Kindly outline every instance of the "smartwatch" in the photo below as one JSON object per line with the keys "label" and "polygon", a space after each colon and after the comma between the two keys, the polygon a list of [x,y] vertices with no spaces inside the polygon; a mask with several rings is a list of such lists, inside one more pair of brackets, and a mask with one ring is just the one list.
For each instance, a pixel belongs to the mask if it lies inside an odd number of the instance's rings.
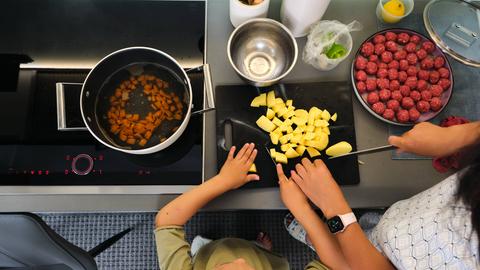
{"label": "smartwatch", "polygon": [[335,234],[338,233],[342,232],[351,224],[357,222],[357,220],[353,212],[352,212],[342,215],[338,215],[331,218],[326,221],[327,225],[331,233]]}

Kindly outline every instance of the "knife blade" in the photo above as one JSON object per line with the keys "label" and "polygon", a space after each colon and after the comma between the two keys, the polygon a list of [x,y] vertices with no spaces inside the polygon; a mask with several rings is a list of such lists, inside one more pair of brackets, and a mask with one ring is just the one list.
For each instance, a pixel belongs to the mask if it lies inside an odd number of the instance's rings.
{"label": "knife blade", "polygon": [[276,162],[270,154],[270,152],[267,146],[268,145],[264,145],[264,149],[265,149],[269,158],[270,158],[276,168],[277,163]]}
{"label": "knife blade", "polygon": [[334,159],[342,157],[346,157],[346,156],[363,154],[368,153],[373,153],[391,150],[396,148],[392,145],[386,145],[384,146],[370,148],[349,153],[337,156],[330,157],[329,159]]}

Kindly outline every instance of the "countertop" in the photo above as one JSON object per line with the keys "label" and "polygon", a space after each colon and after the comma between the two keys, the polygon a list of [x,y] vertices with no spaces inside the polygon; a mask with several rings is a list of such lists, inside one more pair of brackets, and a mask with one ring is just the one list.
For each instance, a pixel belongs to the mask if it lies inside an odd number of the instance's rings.
{"label": "countertop", "polygon": [[[436,184],[446,176],[435,172],[429,160],[392,160],[390,151],[360,156],[364,164],[360,166],[360,185],[341,187],[351,206],[356,208],[367,207],[386,207],[399,200],[407,198]],[[138,194],[75,194],[73,186],[70,194],[52,195],[13,194],[0,196],[0,211],[74,212],[91,211],[156,211],[177,195],[163,195],[147,193]],[[226,42],[233,28],[229,20],[227,0],[208,0],[207,61],[211,67],[213,85],[238,84],[243,83],[228,63],[226,52]],[[331,2],[323,19],[335,19],[347,23],[355,19],[362,23],[364,27],[362,31],[353,33],[354,51],[358,48],[360,42],[377,31],[377,20],[374,13],[377,0],[336,0]],[[255,209],[284,209],[277,187],[252,190],[238,190],[227,193],[213,201],[204,209],[208,210]],[[388,135],[388,126],[372,116],[354,99],[353,103],[358,150],[386,144]],[[299,58],[295,68],[282,82],[302,82],[341,81],[348,80],[351,56],[331,72],[320,72],[302,62],[301,57],[306,38],[298,38]],[[205,120],[205,149],[204,174],[206,179],[216,174],[217,169],[214,113],[210,113]],[[281,0],[270,0],[269,18],[278,19]],[[426,1],[416,1],[417,8],[421,3]],[[177,190],[180,194],[185,188]]]}

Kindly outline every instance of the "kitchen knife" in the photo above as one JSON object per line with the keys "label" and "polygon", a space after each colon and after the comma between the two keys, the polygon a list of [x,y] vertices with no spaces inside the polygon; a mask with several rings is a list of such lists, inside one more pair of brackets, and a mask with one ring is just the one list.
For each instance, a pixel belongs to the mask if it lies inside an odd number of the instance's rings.
{"label": "kitchen knife", "polygon": [[270,152],[267,146],[268,145],[264,145],[264,149],[265,149],[269,158],[270,158],[276,168],[277,163],[276,162],[270,154]]}
{"label": "kitchen knife", "polygon": [[373,153],[391,150],[396,148],[392,145],[386,145],[384,146],[376,147],[362,150],[358,151],[352,152],[345,154],[337,156],[330,157],[329,159],[334,159],[342,157],[346,157],[346,156],[363,154],[368,153]]}

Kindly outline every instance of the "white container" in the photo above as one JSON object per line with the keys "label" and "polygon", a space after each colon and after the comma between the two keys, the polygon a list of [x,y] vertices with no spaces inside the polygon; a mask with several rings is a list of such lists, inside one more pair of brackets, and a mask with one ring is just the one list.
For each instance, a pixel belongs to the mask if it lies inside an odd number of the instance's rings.
{"label": "white container", "polygon": [[321,19],[325,12],[331,0],[283,0],[281,8],[281,20],[284,25],[289,28],[292,33],[295,37],[302,37],[308,34],[309,29],[311,25]]}
{"label": "white container", "polygon": [[249,5],[242,2],[238,0],[230,0],[229,10],[230,16],[230,20],[233,26],[236,27],[248,20],[254,18],[266,18],[267,16],[270,0],[265,0],[258,4],[254,5]]}

